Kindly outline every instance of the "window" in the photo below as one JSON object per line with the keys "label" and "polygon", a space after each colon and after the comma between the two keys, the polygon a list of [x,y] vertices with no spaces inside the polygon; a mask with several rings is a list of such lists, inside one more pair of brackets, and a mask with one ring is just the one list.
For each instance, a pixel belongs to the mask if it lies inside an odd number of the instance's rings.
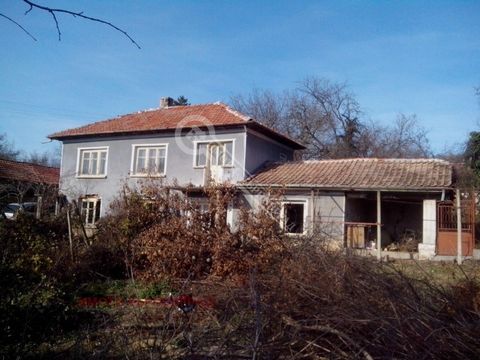
{"label": "window", "polygon": [[133,145],[133,153],[131,175],[136,176],[164,176],[166,172],[167,144],[163,144],[161,145]]}
{"label": "window", "polygon": [[78,176],[87,177],[106,177],[108,147],[102,148],[87,148],[79,149],[79,162],[77,172]]}
{"label": "window", "polygon": [[196,144],[195,155],[195,167],[202,167],[206,166],[207,162],[214,166],[222,166],[224,167],[233,166],[233,141],[224,141],[220,142],[201,142]]}
{"label": "window", "polygon": [[92,226],[99,220],[100,216],[101,204],[101,200],[97,197],[87,197],[80,199],[81,203],[81,213],[84,224],[88,226]]}
{"label": "window", "polygon": [[283,203],[283,230],[288,234],[301,234],[305,233],[305,203]]}

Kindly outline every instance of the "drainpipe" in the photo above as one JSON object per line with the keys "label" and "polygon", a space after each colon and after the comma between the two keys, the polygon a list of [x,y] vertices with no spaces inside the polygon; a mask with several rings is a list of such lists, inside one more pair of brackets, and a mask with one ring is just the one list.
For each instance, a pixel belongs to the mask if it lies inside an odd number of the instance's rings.
{"label": "drainpipe", "polygon": [[457,222],[457,264],[461,265],[462,263],[462,230],[461,211],[461,207],[460,190],[456,188],[456,200]]}
{"label": "drainpipe", "polygon": [[381,261],[381,250],[382,252],[381,245],[381,196],[381,192],[377,190],[377,260]]}

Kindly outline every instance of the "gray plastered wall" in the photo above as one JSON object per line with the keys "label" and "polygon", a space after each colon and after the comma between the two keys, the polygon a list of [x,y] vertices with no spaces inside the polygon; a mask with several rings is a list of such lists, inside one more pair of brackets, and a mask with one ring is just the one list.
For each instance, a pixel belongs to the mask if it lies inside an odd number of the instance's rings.
{"label": "gray plastered wall", "polygon": [[294,150],[276,141],[256,132],[251,130],[247,130],[246,137],[246,151],[245,174],[247,178],[263,167],[267,162],[277,162],[282,161],[282,153],[284,157],[284,161],[289,161],[293,160]]}
{"label": "gray plastered wall", "polygon": [[[223,168],[223,179],[234,184],[244,179],[260,168],[266,163],[279,161],[283,155],[286,160],[292,160],[294,150],[266,136],[247,129],[243,125],[237,128],[220,130],[216,129],[214,133],[181,133],[169,132],[153,134],[135,135],[121,135],[106,137],[95,136],[87,138],[64,140],[62,150],[62,163],[60,173],[60,192],[65,195],[71,200],[86,195],[98,195],[101,199],[101,217],[107,213],[111,202],[118,194],[124,184],[134,186],[146,178],[130,176],[130,172],[132,163],[133,145],[148,144],[167,144],[166,177],[158,177],[149,180],[158,182],[159,186],[171,184],[204,186],[205,169],[194,167],[194,149],[196,142],[224,141],[233,140],[233,166]],[[107,173],[105,178],[83,178],[77,176],[79,148],[108,147],[107,166]]]}
{"label": "gray plastered wall", "polygon": [[[187,135],[180,136],[170,133],[149,135],[121,136],[99,138],[67,140],[63,141],[62,162],[60,177],[60,192],[72,200],[84,195],[98,195],[102,200],[101,217],[107,212],[110,204],[125,183],[134,186],[143,178],[130,176],[132,159],[133,145],[144,144],[167,144],[166,176],[153,179],[160,185],[178,183],[178,185],[188,185],[203,186],[205,168],[194,168],[194,147],[195,141],[210,141],[233,140],[234,144],[233,152],[234,166],[224,169],[224,177],[232,183],[236,183],[244,178],[245,135],[244,128],[236,130],[231,130],[227,132],[217,131],[213,134],[198,135],[194,137]],[[108,147],[107,168],[106,178],[85,178],[77,177],[78,155],[79,148]]]}
{"label": "gray plastered wall", "polygon": [[[345,194],[341,192],[320,192],[313,189],[313,197],[311,189],[306,188],[303,190],[286,190],[279,201],[284,202],[299,202],[305,204],[305,218],[306,222],[305,226],[309,229],[309,233],[317,235],[324,236],[326,240],[332,240],[340,242],[343,244],[344,232]],[[242,196],[247,207],[253,209],[258,209],[267,197],[260,188],[251,188],[242,190]]]}

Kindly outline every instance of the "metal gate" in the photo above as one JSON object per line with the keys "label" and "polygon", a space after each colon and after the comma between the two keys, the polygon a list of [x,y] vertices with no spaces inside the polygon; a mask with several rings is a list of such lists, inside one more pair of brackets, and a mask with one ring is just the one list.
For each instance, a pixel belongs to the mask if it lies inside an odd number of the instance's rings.
{"label": "metal gate", "polygon": [[[437,255],[457,255],[457,213],[454,201],[437,202]],[[461,221],[462,243],[462,256],[472,256],[475,239],[475,202],[473,196],[469,199],[461,200]]]}

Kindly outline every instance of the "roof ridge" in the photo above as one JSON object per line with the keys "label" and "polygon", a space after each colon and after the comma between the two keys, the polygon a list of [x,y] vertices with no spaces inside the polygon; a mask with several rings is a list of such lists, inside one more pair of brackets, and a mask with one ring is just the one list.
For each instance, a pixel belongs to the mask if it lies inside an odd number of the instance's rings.
{"label": "roof ridge", "polygon": [[298,160],[297,162],[307,163],[330,162],[349,162],[358,161],[371,162],[375,161],[408,162],[434,162],[451,163],[447,160],[436,158],[383,158],[373,157],[371,158],[367,157],[362,158],[350,158],[328,159],[318,159]]}
{"label": "roof ridge", "polygon": [[237,118],[243,121],[249,121],[253,119],[233,109],[226,104],[219,101],[211,103],[205,103],[190,105],[178,105],[174,106],[166,107],[151,108],[143,110],[139,110],[135,112],[131,112],[124,114],[117,115],[106,119],[90,122],[79,126],[56,132],[48,136],[49,138],[54,137],[63,133],[67,131],[78,131],[83,129],[87,129],[94,126],[107,124],[110,122],[114,122],[122,119],[123,118],[127,118],[132,116],[145,114],[158,112],[159,113],[164,112],[169,113],[176,110],[183,110],[199,108],[206,108],[214,106],[218,106],[233,115]]}
{"label": "roof ridge", "polygon": [[234,115],[246,121],[250,121],[254,119],[253,118],[242,113],[238,111],[233,109],[228,105],[221,102],[217,102],[214,104],[224,106],[225,109]]}

